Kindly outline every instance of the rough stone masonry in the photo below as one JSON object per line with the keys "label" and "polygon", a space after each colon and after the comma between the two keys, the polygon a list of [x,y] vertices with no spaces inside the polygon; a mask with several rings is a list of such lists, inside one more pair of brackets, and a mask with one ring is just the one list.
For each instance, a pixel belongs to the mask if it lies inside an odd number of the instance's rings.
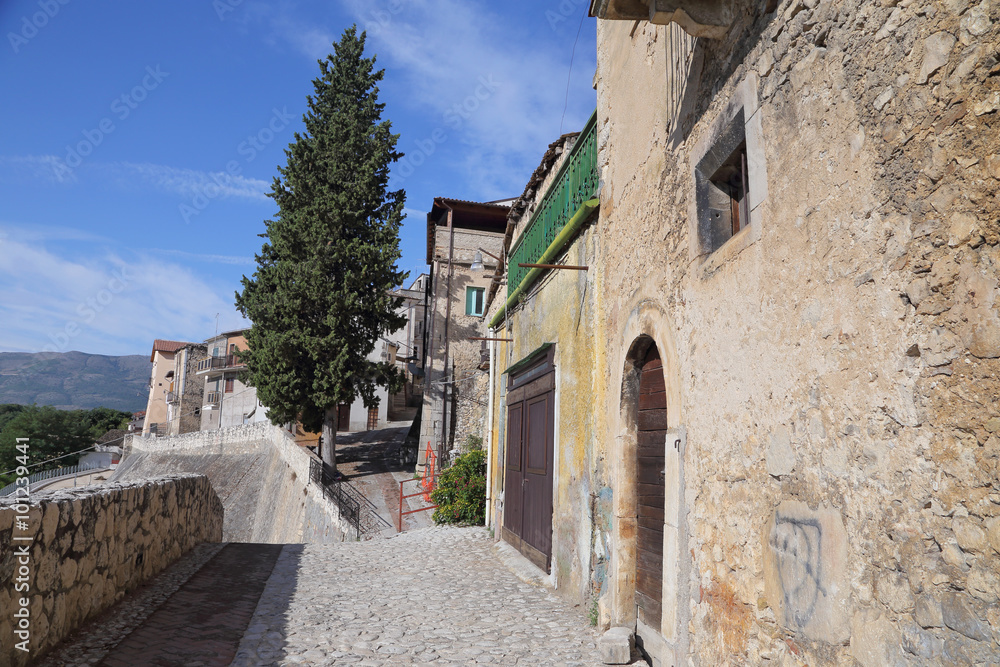
{"label": "rough stone masonry", "polygon": [[[591,264],[608,367],[595,373],[595,391],[609,397],[592,456],[593,469],[606,460],[613,470],[603,482],[617,495],[628,481],[613,472],[621,453],[620,371],[636,333],[653,336],[665,360],[668,390],[677,389],[671,409],[688,434],[679,499],[686,535],[664,583],[683,591],[678,620],[681,653],[699,664],[991,664],[1000,662],[1000,271],[1000,3],[993,0],[787,0],[767,3],[740,0],[726,39],[699,40],[686,90],[672,107],[670,73],[678,71],[675,26],[599,20],[597,88],[602,192],[598,230],[603,242]],[[751,225],[717,249],[706,249],[698,226],[693,173],[701,156],[739,111],[744,116],[750,153]],[[604,622],[627,623],[628,588],[628,549],[614,547]],[[596,525],[593,543],[621,545],[626,533],[604,535]],[[560,562],[586,558],[571,544]]]}

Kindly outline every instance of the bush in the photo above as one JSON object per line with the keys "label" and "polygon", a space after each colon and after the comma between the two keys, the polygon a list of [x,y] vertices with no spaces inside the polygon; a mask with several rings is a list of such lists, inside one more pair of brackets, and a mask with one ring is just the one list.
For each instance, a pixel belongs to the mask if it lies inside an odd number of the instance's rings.
{"label": "bush", "polygon": [[481,450],[474,450],[457,457],[453,465],[444,471],[440,476],[437,487],[431,494],[432,501],[438,505],[433,515],[433,520],[437,523],[483,525],[485,521],[486,491],[486,453]]}
{"label": "bush", "polygon": [[462,449],[464,454],[472,451],[483,449],[483,438],[476,434],[468,434],[465,445]]}

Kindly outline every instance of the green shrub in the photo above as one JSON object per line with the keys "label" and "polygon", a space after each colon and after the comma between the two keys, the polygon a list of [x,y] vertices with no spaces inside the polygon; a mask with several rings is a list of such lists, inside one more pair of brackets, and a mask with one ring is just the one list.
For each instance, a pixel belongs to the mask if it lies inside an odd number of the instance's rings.
{"label": "green shrub", "polygon": [[468,434],[465,445],[462,449],[464,453],[477,450],[483,450],[483,438],[476,434]]}
{"label": "green shrub", "polygon": [[486,489],[486,453],[481,450],[474,450],[457,457],[453,465],[444,471],[440,476],[437,487],[431,494],[432,501],[439,506],[433,513],[433,520],[437,523],[452,523],[478,525],[483,525],[485,521]]}

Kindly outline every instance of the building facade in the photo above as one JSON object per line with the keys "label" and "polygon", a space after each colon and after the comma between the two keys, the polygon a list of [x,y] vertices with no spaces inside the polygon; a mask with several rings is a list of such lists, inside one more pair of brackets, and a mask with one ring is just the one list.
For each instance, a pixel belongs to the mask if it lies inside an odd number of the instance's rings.
{"label": "building facade", "polygon": [[203,405],[204,384],[197,374],[198,363],[206,356],[207,348],[204,344],[189,343],[175,352],[173,375],[170,381],[170,388],[167,395],[167,435],[177,435],[200,430]]}
{"label": "building facade", "polygon": [[[487,291],[502,251],[508,207],[505,203],[478,203],[437,197],[427,217],[427,261],[431,268],[425,329],[427,336],[418,462],[418,470],[422,470],[428,444],[442,460],[454,449],[464,444],[470,435],[482,437],[486,429],[485,374],[478,369],[482,361],[482,341],[472,338],[484,338],[482,333]],[[483,266],[473,269],[473,262],[478,258]]]}
{"label": "building facade", "polygon": [[239,376],[246,366],[239,358],[238,351],[247,347],[243,329],[224,333],[209,339],[205,343],[207,355],[197,363],[197,374],[202,380],[203,402],[200,430],[212,430],[267,420],[266,409],[259,402],[254,388],[243,383]]}
{"label": "building facade", "polygon": [[[491,354],[490,521],[498,534],[542,566],[562,594],[595,604],[601,625],[630,627],[654,664],[980,664],[1000,653],[1000,504],[994,502],[1000,453],[1000,317],[998,301],[1000,143],[995,129],[998,56],[989,47],[1000,35],[1000,14],[989,3],[745,2],[653,2],[594,0],[590,10],[598,19],[597,112],[568,152],[581,153],[589,131],[596,143],[592,177],[554,217],[555,233],[534,231],[546,198],[572,170],[555,163],[535,174],[542,204],[526,204],[507,243],[507,284],[490,303],[488,337],[498,338]],[[521,273],[516,263],[586,266]],[[525,263],[518,255],[528,238],[542,238]]]}
{"label": "building facade", "polygon": [[149,394],[142,429],[142,435],[157,434],[166,435],[169,427],[168,402],[168,396],[173,390],[173,379],[175,371],[175,354],[190,343],[157,339],[153,343],[150,359],[152,364]]}

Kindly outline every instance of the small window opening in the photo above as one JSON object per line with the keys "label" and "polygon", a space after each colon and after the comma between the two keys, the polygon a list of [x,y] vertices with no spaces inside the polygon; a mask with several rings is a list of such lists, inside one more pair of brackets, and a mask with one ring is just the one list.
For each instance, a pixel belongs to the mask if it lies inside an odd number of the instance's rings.
{"label": "small window opening", "polygon": [[741,231],[750,226],[749,165],[744,115],[741,109],[728,125],[718,132],[707,151],[698,163],[695,172],[696,198],[698,214],[699,245],[702,253],[712,253]]}
{"label": "small window opening", "polygon": [[729,231],[727,240],[749,225],[748,187],[746,141],[743,141],[732,153],[729,157],[709,179],[711,186],[709,211],[713,219],[713,228],[724,235],[727,227]]}
{"label": "small window opening", "polygon": [[467,287],[466,311],[466,315],[474,316],[478,317],[483,315],[484,305],[484,296],[485,288],[477,287]]}

